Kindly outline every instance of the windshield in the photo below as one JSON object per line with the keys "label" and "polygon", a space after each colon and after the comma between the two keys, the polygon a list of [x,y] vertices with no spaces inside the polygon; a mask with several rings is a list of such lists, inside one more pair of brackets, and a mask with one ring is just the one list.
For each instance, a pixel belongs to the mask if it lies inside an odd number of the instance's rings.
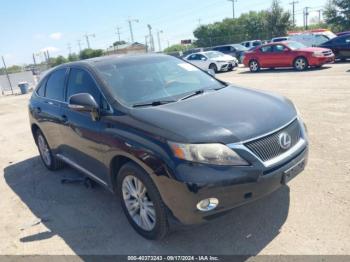
{"label": "windshield", "polygon": [[225,87],[222,83],[192,65],[174,57],[168,56],[136,56],[134,57],[115,59],[99,63],[95,65],[102,78],[111,91],[115,99],[128,106],[133,106],[139,104],[151,103],[157,101],[162,101],[177,100],[193,92],[200,90],[219,89]]}
{"label": "windshield", "polygon": [[292,41],[288,42],[286,42],[286,45],[292,50],[296,50],[307,47],[301,43]]}
{"label": "windshield", "polygon": [[205,55],[210,59],[211,59],[223,56],[224,54],[220,52],[215,51],[212,51],[203,53]]}

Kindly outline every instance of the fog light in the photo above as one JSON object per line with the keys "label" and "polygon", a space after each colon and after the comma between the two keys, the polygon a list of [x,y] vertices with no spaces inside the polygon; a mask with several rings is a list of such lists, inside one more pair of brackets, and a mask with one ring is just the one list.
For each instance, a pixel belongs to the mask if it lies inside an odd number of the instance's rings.
{"label": "fog light", "polygon": [[201,201],[197,204],[197,209],[204,212],[210,211],[215,209],[218,205],[219,204],[219,200],[215,198],[208,198],[210,199],[205,199]]}

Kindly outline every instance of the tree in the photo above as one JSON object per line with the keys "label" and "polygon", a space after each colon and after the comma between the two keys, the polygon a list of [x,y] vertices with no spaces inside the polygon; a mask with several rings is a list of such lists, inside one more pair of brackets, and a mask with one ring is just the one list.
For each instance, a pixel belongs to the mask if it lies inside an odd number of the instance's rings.
{"label": "tree", "polygon": [[253,11],[241,15],[236,19],[224,19],[223,21],[201,26],[196,29],[193,34],[198,39],[195,43],[196,46],[205,47],[224,44],[235,43],[239,43],[246,40],[251,40],[258,39],[265,40],[277,36],[282,36],[286,35],[288,30],[292,27],[291,14],[284,11],[277,0],[273,0],[271,9],[257,12]]}
{"label": "tree", "polygon": [[123,40],[121,41],[117,41],[113,43],[113,46],[117,46],[126,44],[127,43]]}
{"label": "tree", "polygon": [[85,49],[81,51],[79,55],[80,59],[82,59],[82,60],[91,58],[98,57],[103,55],[103,50],[101,49]]}
{"label": "tree", "polygon": [[54,67],[59,65],[62,64],[67,63],[68,61],[65,57],[61,56],[59,56],[55,58],[50,58],[50,59],[49,63]]}
{"label": "tree", "polygon": [[291,16],[290,12],[285,12],[281,6],[279,2],[279,0],[273,0],[271,8],[268,12],[267,10],[266,22],[267,22],[266,26],[269,33],[269,38],[277,37],[286,35],[288,30],[292,27]]}
{"label": "tree", "polygon": [[165,53],[178,52],[185,51],[191,48],[191,46],[187,46],[178,44],[174,45],[173,45],[165,49],[164,50]]}
{"label": "tree", "polygon": [[330,25],[331,29],[336,32],[345,31],[349,30],[350,28],[350,0],[329,0],[326,5],[325,8],[324,14],[325,20],[326,23]]}
{"label": "tree", "polygon": [[69,63],[70,62],[78,61],[79,60],[79,56],[77,54],[73,53],[71,54],[69,54],[68,59]]}

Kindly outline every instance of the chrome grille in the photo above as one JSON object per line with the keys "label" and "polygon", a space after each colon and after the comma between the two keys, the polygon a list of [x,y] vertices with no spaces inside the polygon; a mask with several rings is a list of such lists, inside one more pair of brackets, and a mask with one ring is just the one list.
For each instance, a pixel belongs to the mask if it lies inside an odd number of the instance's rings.
{"label": "chrome grille", "polygon": [[[301,129],[298,120],[296,120],[286,127],[272,134],[244,144],[248,148],[263,161],[267,161],[279,156],[287,151],[298,143],[301,137]],[[291,146],[287,149],[283,149],[280,145],[279,140],[279,136],[283,133],[288,133],[291,137]]]}
{"label": "chrome grille", "polygon": [[329,56],[333,55],[333,52],[330,50],[326,50],[328,51],[324,51],[322,52],[324,56]]}

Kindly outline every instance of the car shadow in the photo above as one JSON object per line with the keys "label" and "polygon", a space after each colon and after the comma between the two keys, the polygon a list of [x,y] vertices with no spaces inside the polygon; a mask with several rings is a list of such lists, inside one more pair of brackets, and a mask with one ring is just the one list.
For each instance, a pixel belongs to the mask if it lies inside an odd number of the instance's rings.
{"label": "car shadow", "polygon": [[294,73],[306,73],[312,71],[319,71],[326,70],[331,68],[331,66],[323,66],[319,68],[313,67],[308,69],[304,71],[296,71],[295,69],[291,68],[284,68],[266,69],[262,69],[258,72],[254,73],[250,72],[248,68],[246,71],[242,71],[238,73],[241,74],[255,74],[274,73],[289,73],[287,72]]}
{"label": "car shadow", "polygon": [[74,178],[82,176],[77,172],[69,167],[57,172],[50,172],[43,167],[39,157],[35,157],[10,165],[4,169],[4,176],[8,185],[47,229],[33,235],[25,232],[34,232],[27,228],[37,226],[37,222],[24,228],[20,242],[25,243],[34,242],[58,236],[78,255],[93,255],[138,254],[142,255],[159,254],[180,254],[251,255],[255,255],[262,251],[279,233],[288,216],[289,206],[289,188],[285,187],[262,199],[247,205],[238,208],[229,213],[206,224],[190,227],[177,227],[162,241],[149,241],[144,239],[136,233],[128,223],[124,215],[118,198],[99,186],[90,189],[78,184],[61,184],[61,178]]}

